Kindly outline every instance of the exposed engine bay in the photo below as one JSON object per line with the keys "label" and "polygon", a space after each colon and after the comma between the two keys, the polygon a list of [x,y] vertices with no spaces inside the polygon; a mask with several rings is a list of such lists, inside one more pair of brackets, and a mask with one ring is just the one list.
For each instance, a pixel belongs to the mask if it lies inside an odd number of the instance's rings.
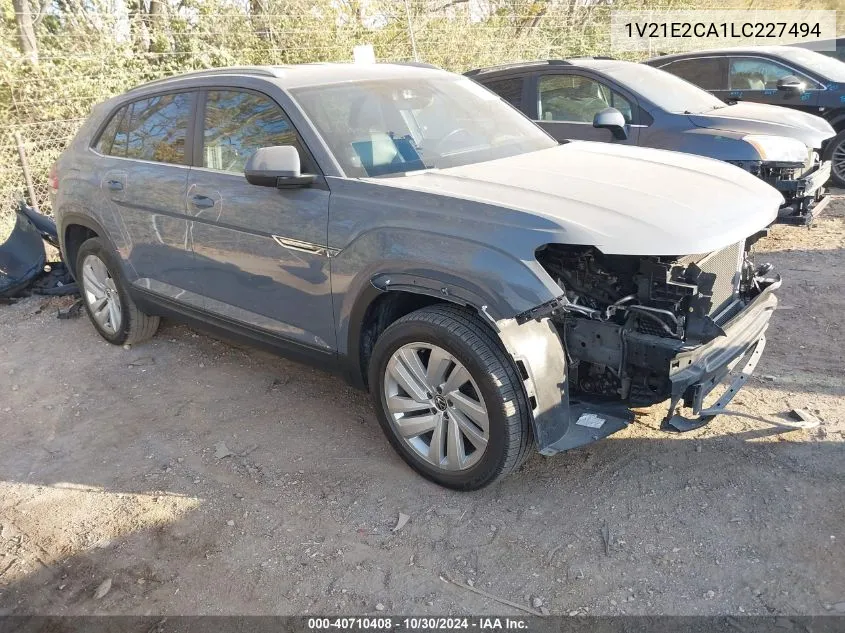
{"label": "exposed engine bay", "polygon": [[735,317],[777,277],[769,276],[771,265],[756,267],[749,258],[749,248],[766,232],[762,232],[746,240],[711,253],[672,257],[645,257],[606,255],[592,247],[579,247],[551,244],[537,250],[537,259],[564,292],[555,301],[518,316],[521,321],[550,316],[564,344],[569,374],[569,393],[574,399],[624,402],[629,407],[648,406],[678,396],[673,390],[672,374],[683,369],[678,360],[684,352],[726,335],[722,327]]}

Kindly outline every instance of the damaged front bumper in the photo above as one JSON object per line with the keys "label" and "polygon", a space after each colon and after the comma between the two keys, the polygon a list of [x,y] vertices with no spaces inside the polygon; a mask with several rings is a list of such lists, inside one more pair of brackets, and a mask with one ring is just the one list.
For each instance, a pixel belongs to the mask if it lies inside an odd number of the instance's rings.
{"label": "damaged front bumper", "polygon": [[831,177],[831,161],[826,161],[819,164],[817,169],[795,180],[779,180],[776,186],[788,202],[779,211],[778,221],[783,223],[803,225],[809,225],[827,206],[830,202],[830,197],[824,186]]}
{"label": "damaged front bumper", "polygon": [[[765,332],[777,304],[774,292],[781,284],[779,276],[761,282],[760,293],[723,326],[724,335],[698,345],[689,345],[679,340],[635,332],[626,332],[624,343],[628,362],[667,368],[671,385],[670,406],[662,428],[667,430],[686,431],[701,427],[722,412],[753,371],[765,345]],[[564,344],[550,317],[567,309],[565,298],[559,298],[499,325],[501,339],[515,360],[523,378],[533,415],[533,430],[539,453],[551,455],[604,438],[624,428],[634,420],[634,414],[625,402],[587,400],[570,397],[567,356]],[[720,383],[732,375],[733,379],[717,402],[707,408],[703,403]],[[681,404],[692,409],[692,418],[685,417],[676,411]]]}
{"label": "damaged front bumper", "polygon": [[[699,428],[721,413],[754,371],[765,346],[765,332],[777,304],[777,299],[773,292],[782,285],[779,277],[772,280],[746,308],[724,326],[725,336],[716,338],[706,343],[678,353],[671,362],[670,378],[671,384],[671,396],[669,410],[663,425],[664,429],[682,432]],[[711,406],[704,408],[704,400],[719,384],[731,375],[732,380],[717,401]],[[681,402],[692,410],[693,418],[686,417],[675,411]]]}
{"label": "damaged front bumper", "polygon": [[826,190],[825,185],[831,177],[831,161],[825,161],[818,164],[817,168],[797,178],[783,177],[775,179],[771,184],[784,196],[786,203],[779,209],[778,222],[782,223],[800,225],[809,225],[826,208],[830,201],[830,197]]}
{"label": "damaged front bumper", "polygon": [[780,207],[776,222],[795,225],[810,225],[830,203],[830,198],[825,186],[831,175],[831,161],[821,161],[817,152],[813,151],[805,162],[785,162],[750,160],[729,162],[758,177],[779,191],[784,198],[784,204]]}

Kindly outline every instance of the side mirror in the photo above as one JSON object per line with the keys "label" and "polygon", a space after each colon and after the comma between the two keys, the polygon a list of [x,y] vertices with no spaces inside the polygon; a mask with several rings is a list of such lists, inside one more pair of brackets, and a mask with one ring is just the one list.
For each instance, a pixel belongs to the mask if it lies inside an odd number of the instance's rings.
{"label": "side mirror", "polygon": [[606,108],[595,115],[593,122],[593,128],[602,128],[610,130],[614,137],[619,140],[625,140],[628,136],[626,129],[626,123],[624,117],[620,111],[614,108]]}
{"label": "side mirror", "polygon": [[788,75],[778,80],[776,86],[777,90],[789,94],[797,94],[799,95],[804,93],[806,89],[805,83],[798,79],[796,76]]}
{"label": "side mirror", "polygon": [[244,169],[245,178],[250,184],[269,187],[286,188],[306,187],[312,184],[315,178],[313,174],[300,174],[300,159],[297,149],[291,145],[259,148],[248,160]]}

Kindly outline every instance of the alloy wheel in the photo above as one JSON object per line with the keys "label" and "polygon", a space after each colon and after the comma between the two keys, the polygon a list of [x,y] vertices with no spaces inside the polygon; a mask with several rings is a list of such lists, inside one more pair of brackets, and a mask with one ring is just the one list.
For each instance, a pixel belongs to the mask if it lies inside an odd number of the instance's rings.
{"label": "alloy wheel", "polygon": [[833,171],[840,181],[845,181],[845,140],[844,140],[834,147],[831,157]]}
{"label": "alloy wheel", "polygon": [[104,331],[109,334],[115,334],[122,327],[122,314],[120,298],[114,281],[105,263],[97,255],[90,254],[85,257],[82,263],[82,278],[83,296],[93,318]]}
{"label": "alloy wheel", "polygon": [[490,436],[488,412],[479,388],[466,367],[449,352],[438,346],[426,343],[411,343],[398,348],[388,361],[383,381],[384,394],[390,422],[398,437],[422,459],[438,468],[449,471],[465,470],[476,464],[486,451]]}

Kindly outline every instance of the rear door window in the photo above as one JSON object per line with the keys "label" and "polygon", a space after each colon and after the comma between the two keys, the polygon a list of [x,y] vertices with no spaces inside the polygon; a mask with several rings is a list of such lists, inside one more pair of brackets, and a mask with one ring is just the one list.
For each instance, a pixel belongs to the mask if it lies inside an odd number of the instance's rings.
{"label": "rear door window", "polygon": [[113,156],[125,148],[125,157],[130,158],[172,164],[185,164],[185,159],[187,132],[192,110],[194,94],[186,92],[156,96],[134,102],[129,107],[125,130],[118,127],[113,146]]}
{"label": "rear door window", "polygon": [[522,101],[524,81],[524,77],[520,76],[493,80],[484,83],[483,85],[500,96],[506,101],[518,109],[522,109]]}
{"label": "rear door window", "polygon": [[704,58],[680,60],[661,67],[661,68],[706,90],[727,90],[728,88],[725,70],[725,58],[713,57]]}

